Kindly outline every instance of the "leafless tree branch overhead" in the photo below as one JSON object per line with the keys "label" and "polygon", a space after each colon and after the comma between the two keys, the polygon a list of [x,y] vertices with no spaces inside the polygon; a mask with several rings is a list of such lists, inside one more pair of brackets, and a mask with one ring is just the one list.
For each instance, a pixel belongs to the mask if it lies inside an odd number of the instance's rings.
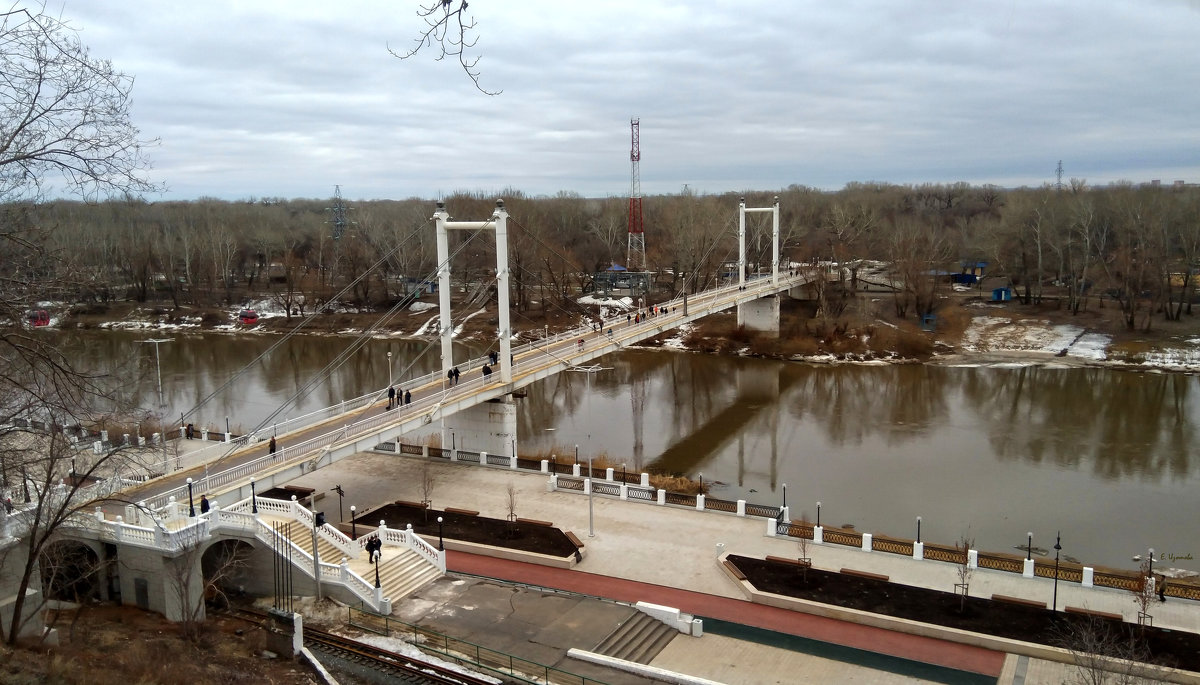
{"label": "leafless tree branch overhead", "polygon": [[389,53],[402,60],[415,56],[423,49],[436,47],[439,53],[434,60],[441,61],[449,56],[454,57],[479,91],[488,95],[499,95],[502,91],[489,91],[481,85],[479,80],[480,72],[476,67],[482,56],[467,54],[478,43],[478,36],[473,33],[477,25],[474,17],[466,14],[468,7],[468,0],[435,0],[428,5],[420,5],[417,14],[425,23],[427,27],[414,41],[415,47],[403,54],[388,47]]}

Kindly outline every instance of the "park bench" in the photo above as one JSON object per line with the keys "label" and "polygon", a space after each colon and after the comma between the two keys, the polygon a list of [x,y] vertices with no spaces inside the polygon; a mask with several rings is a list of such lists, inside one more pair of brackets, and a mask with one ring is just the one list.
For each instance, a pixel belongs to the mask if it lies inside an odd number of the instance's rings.
{"label": "park bench", "polygon": [[1016,597],[1000,594],[992,594],[990,600],[1043,609],[1047,608],[1044,602]]}
{"label": "park bench", "polygon": [[573,532],[569,531],[565,531],[566,537],[578,548],[583,548],[585,545]]}
{"label": "park bench", "polygon": [[851,576],[880,581],[887,582],[889,581],[889,576],[881,574],[874,573],[845,568],[841,568],[840,573]]}
{"label": "park bench", "polygon": [[515,522],[519,524],[538,525],[540,526],[553,527],[553,522],[532,519],[520,518],[516,518]]}
{"label": "park bench", "polygon": [[812,565],[810,560],[806,559],[798,559],[768,555],[765,559],[769,562],[782,563],[807,568],[811,568]]}
{"label": "park bench", "polygon": [[1123,616],[1117,613],[1095,610],[1079,607],[1065,606],[1065,612],[1071,614],[1075,614],[1118,621],[1124,621]]}
{"label": "park bench", "polygon": [[725,568],[736,578],[741,581],[746,581],[747,577],[737,566],[727,559],[722,562]]}
{"label": "park bench", "polygon": [[454,514],[466,516],[478,516],[480,512],[473,510],[456,508],[452,507],[445,507],[443,512],[450,514]]}

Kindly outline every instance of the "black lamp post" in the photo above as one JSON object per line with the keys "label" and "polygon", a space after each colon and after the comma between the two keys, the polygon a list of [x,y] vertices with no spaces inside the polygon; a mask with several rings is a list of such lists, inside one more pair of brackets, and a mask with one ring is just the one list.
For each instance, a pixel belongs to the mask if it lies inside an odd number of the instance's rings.
{"label": "black lamp post", "polygon": [[787,507],[786,499],[787,493],[787,484],[783,482],[782,487],[782,505],[785,510]]}
{"label": "black lamp post", "polygon": [[579,447],[577,443],[575,446],[574,444],[575,456],[575,465],[578,465],[579,459]]}
{"label": "black lamp post", "polygon": [[380,553],[376,552],[374,556],[375,576],[375,588],[379,588],[381,587],[378,568]]}
{"label": "black lamp post", "polygon": [[919,544],[921,541],[921,529],[922,517],[917,515],[916,519],[917,529],[916,542]]}
{"label": "black lamp post", "polygon": [[1056,537],[1056,541],[1054,548],[1056,552],[1055,563],[1055,571],[1053,596],[1052,611],[1057,611],[1057,588],[1059,573],[1059,562],[1060,552],[1062,548],[1060,542],[1061,538],[1061,534],[1060,530]]}
{"label": "black lamp post", "polygon": [[356,540],[356,524],[355,520],[356,514],[356,506],[352,504],[350,508],[351,512],[352,536],[352,540]]}
{"label": "black lamp post", "polygon": [[1032,533],[1030,530],[1027,534],[1027,560],[1031,561],[1032,543]]}
{"label": "black lamp post", "polygon": [[258,514],[256,499],[255,480],[250,478],[250,483],[252,495],[252,514]]}
{"label": "black lamp post", "polygon": [[186,481],[188,491],[189,505],[189,517],[195,517],[195,512],[193,500],[193,481],[189,476]]}
{"label": "black lamp post", "polygon": [[626,475],[626,463],[622,462],[622,476],[621,480],[623,484],[627,482]]}
{"label": "black lamp post", "polygon": [[337,492],[339,499],[339,521],[344,521],[344,512],[342,507],[343,503],[344,491],[340,484],[335,486],[330,490]]}
{"label": "black lamp post", "polygon": [[1149,564],[1148,569],[1150,578],[1153,578],[1154,548],[1149,548],[1148,553],[1149,551]]}
{"label": "black lamp post", "polygon": [[438,551],[444,551],[443,536],[443,517],[439,516],[437,520],[439,528],[439,538]]}
{"label": "black lamp post", "polygon": [[821,526],[820,520],[821,514],[821,503],[819,500],[816,504],[816,526],[819,527]]}
{"label": "black lamp post", "polygon": [[698,475],[699,479],[699,494],[704,495],[703,480],[703,474],[701,471]]}

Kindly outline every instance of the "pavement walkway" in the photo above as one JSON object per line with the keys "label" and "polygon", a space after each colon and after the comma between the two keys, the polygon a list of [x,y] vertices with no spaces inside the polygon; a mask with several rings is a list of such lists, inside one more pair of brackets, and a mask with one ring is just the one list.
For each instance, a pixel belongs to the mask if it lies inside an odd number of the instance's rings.
{"label": "pavement walkway", "polygon": [[[434,508],[456,507],[478,510],[483,515],[503,518],[508,512],[508,484],[515,486],[518,516],[554,522],[557,527],[574,532],[585,544],[583,561],[571,571],[452,552],[447,559],[451,570],[633,602],[644,601],[674,607],[688,613],[886,655],[891,655],[999,679],[995,682],[1060,682],[1071,677],[1068,666],[749,603],[719,567],[717,557],[724,552],[756,557],[797,555],[797,543],[787,538],[766,536],[766,521],[602,497],[589,498],[576,492],[548,491],[548,476],[466,464],[429,462],[435,482],[432,498]],[[325,492],[340,484],[347,494],[345,505],[355,504],[360,512],[396,500],[417,500],[425,462],[418,458],[371,453],[358,455],[301,477],[292,483]],[[956,565],[810,542],[807,552],[817,568],[836,570],[847,567],[888,575],[895,582],[949,591],[958,580]],[[1054,581],[980,569],[972,574],[971,596],[1007,595],[1051,603]],[[738,650],[702,648],[679,663],[691,676],[737,673],[732,682],[747,682],[745,667],[758,659],[750,646],[739,643]],[[1123,614],[1133,621],[1137,609],[1129,592],[1058,582],[1058,603]],[[1152,608],[1155,625],[1200,633],[1200,605],[1179,599]],[[338,520],[337,497],[327,497],[317,504],[331,520]],[[671,645],[686,645],[693,641],[676,639]],[[848,682],[837,678],[812,682]],[[736,651],[738,663],[728,663]]]}

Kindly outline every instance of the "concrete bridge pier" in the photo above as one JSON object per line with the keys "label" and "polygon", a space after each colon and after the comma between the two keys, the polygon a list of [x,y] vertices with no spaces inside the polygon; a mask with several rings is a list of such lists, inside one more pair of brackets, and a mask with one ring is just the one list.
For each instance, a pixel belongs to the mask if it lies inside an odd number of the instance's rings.
{"label": "concrete bridge pier", "polygon": [[778,336],[780,329],[780,299],[778,295],[773,295],[737,305],[737,320],[738,326],[753,330],[772,333]]}
{"label": "concrete bridge pier", "polygon": [[516,403],[510,394],[499,398],[461,410],[451,416],[442,419],[442,447],[455,449],[509,456],[514,454],[517,428]]}

